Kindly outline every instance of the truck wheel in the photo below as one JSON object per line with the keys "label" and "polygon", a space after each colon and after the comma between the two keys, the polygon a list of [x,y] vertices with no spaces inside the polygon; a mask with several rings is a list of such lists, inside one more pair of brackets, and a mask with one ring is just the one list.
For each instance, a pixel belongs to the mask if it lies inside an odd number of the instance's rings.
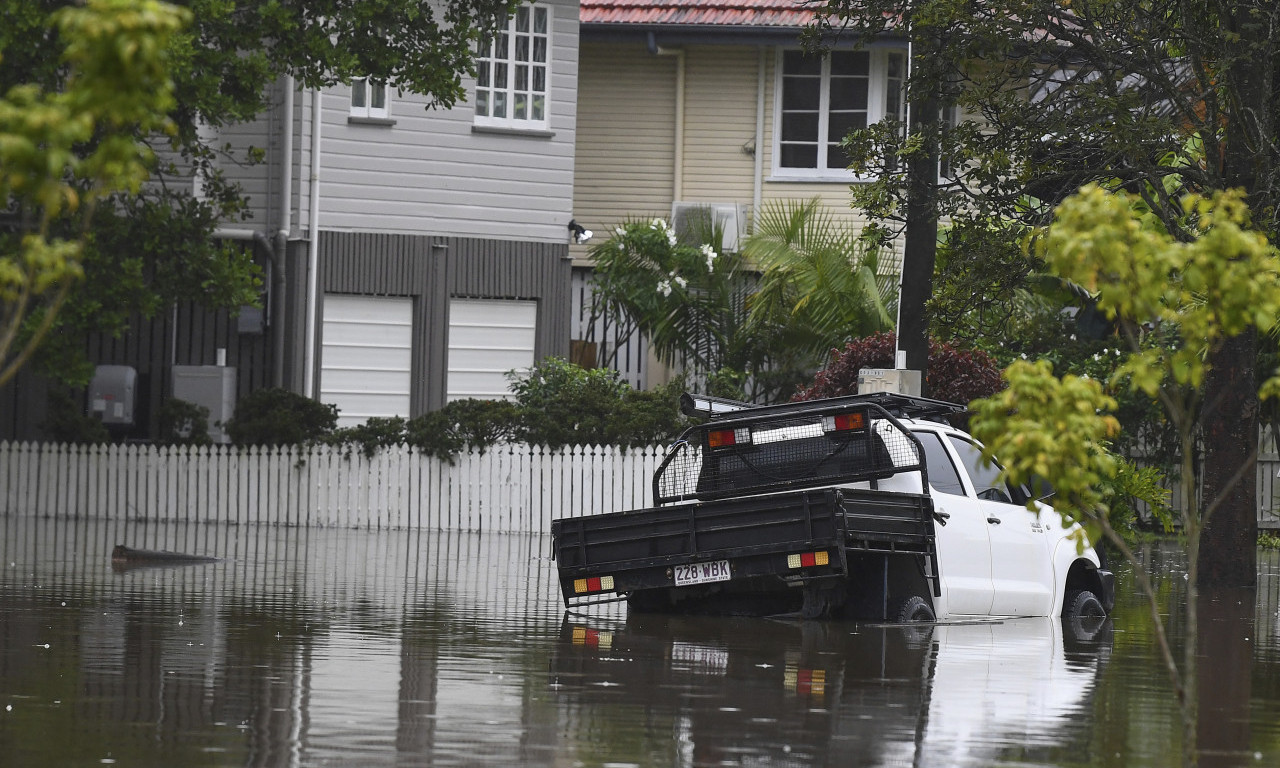
{"label": "truck wheel", "polygon": [[890,619],[897,623],[932,622],[936,620],[936,616],[932,608],[924,597],[917,595],[913,595],[901,601],[891,614]]}
{"label": "truck wheel", "polygon": [[1091,590],[1071,590],[1066,593],[1061,614],[1064,618],[1087,617],[1106,617],[1106,612],[1097,596]]}

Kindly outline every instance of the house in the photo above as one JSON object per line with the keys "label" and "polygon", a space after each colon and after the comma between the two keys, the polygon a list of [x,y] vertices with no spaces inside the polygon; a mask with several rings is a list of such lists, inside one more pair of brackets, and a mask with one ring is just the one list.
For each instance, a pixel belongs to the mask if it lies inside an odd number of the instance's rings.
{"label": "house", "polygon": [[[821,198],[836,215],[860,227],[859,215],[850,209],[849,187],[859,181],[850,170],[837,143],[852,129],[873,123],[888,115],[905,116],[903,89],[908,57],[906,39],[883,39],[864,49],[840,40],[827,56],[805,56],[799,37],[813,12],[792,0],[582,0],[577,142],[573,208],[577,221],[592,231],[607,232],[631,216],[679,219],[691,204],[712,205],[732,235],[749,233],[751,218],[770,200]],[[661,366],[634,352],[624,373],[638,385],[662,375]],[[590,263],[586,248],[573,245],[576,307],[588,289]],[[582,341],[592,331],[579,319],[573,332]]]}
{"label": "house", "polygon": [[[273,86],[270,109],[253,121],[215,131],[208,138],[233,150],[221,169],[251,197],[250,218],[221,227],[217,235],[251,248],[264,268],[264,309],[233,316],[184,305],[135,326],[126,338],[89,340],[92,361],[135,369],[136,418],[129,437],[155,438],[154,413],[186,378],[214,374],[213,419],[228,417],[235,399],[264,386],[280,386],[338,405],[342,424],[358,423],[372,416],[414,416],[464,397],[497,397],[507,393],[506,372],[568,351],[571,232],[578,68],[578,1],[539,0],[508,19],[507,49],[493,48],[479,63],[480,77],[467,80],[467,100],[450,109],[426,109],[427,98],[363,80],[316,91],[284,78]],[[0,394],[0,439],[42,438],[48,416],[43,383],[26,372]],[[265,148],[265,163],[242,164],[254,147]]]}

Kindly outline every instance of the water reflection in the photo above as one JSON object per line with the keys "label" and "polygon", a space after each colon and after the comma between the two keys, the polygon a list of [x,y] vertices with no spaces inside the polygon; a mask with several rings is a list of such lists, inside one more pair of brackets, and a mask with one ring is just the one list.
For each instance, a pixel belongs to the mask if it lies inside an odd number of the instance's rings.
{"label": "water reflection", "polygon": [[[1111,645],[1105,626],[1064,639],[1062,623],[1050,618],[906,628],[827,623],[634,615],[616,625],[566,618],[552,667],[554,685],[570,709],[593,714],[610,707],[642,707],[650,720],[661,714],[689,749],[677,763],[700,765],[741,764],[779,765],[944,765],[987,764],[1009,746],[1059,745],[1071,736],[1061,729],[1083,713]],[[742,723],[749,724],[750,739],[744,739]]]}
{"label": "water reflection", "polygon": [[[564,615],[544,536],[119,524],[0,518],[0,758],[5,766],[89,765],[110,761],[137,766],[426,765],[638,766],[1165,765],[1177,760],[1176,716],[1138,599],[1122,592],[1113,624],[1066,628],[1052,619],[904,628],[835,623],[628,615],[621,607],[593,609],[591,616]],[[1280,753],[1280,675],[1276,675],[1280,561],[1264,559],[1256,620],[1248,597],[1202,612],[1201,648],[1214,648],[1200,705],[1216,725],[1201,733],[1207,764],[1258,765]],[[109,552],[119,545],[218,556],[220,562],[113,572]],[[1150,566],[1163,595],[1176,606],[1180,581],[1176,557],[1157,553]]]}

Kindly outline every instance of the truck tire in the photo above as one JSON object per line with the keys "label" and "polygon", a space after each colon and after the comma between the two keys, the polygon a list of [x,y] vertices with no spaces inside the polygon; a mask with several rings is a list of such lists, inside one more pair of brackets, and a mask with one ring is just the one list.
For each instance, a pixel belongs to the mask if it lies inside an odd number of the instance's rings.
{"label": "truck tire", "polygon": [[1061,614],[1062,618],[1091,617],[1106,617],[1106,612],[1099,598],[1091,590],[1071,590],[1066,593]]}
{"label": "truck tire", "polygon": [[936,620],[936,616],[931,606],[923,596],[913,595],[900,601],[889,617],[891,621],[898,623],[932,622]]}
{"label": "truck tire", "polygon": [[1064,629],[1064,637],[1075,642],[1090,642],[1100,637],[1107,621],[1105,609],[1097,596],[1091,590],[1071,590],[1065,595],[1061,619]]}

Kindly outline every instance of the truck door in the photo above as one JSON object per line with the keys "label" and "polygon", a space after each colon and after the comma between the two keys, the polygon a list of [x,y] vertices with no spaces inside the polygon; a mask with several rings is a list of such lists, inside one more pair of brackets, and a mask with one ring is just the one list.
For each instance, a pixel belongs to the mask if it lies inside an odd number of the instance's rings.
{"label": "truck door", "polygon": [[985,615],[990,613],[994,595],[988,524],[975,498],[968,495],[957,468],[938,433],[930,431],[916,431],[916,435],[924,449],[927,472],[936,512],[945,524],[935,526],[940,573],[948,614]]}
{"label": "truck door", "polygon": [[985,466],[981,458],[981,447],[957,434],[947,436],[973,484],[979,514],[984,518],[989,535],[991,558],[991,576],[995,593],[990,613],[997,615],[1028,616],[1047,616],[1052,608],[1054,577],[1046,521],[1041,521],[1038,514],[1025,508],[1026,497],[999,480],[1001,469],[998,465]]}

